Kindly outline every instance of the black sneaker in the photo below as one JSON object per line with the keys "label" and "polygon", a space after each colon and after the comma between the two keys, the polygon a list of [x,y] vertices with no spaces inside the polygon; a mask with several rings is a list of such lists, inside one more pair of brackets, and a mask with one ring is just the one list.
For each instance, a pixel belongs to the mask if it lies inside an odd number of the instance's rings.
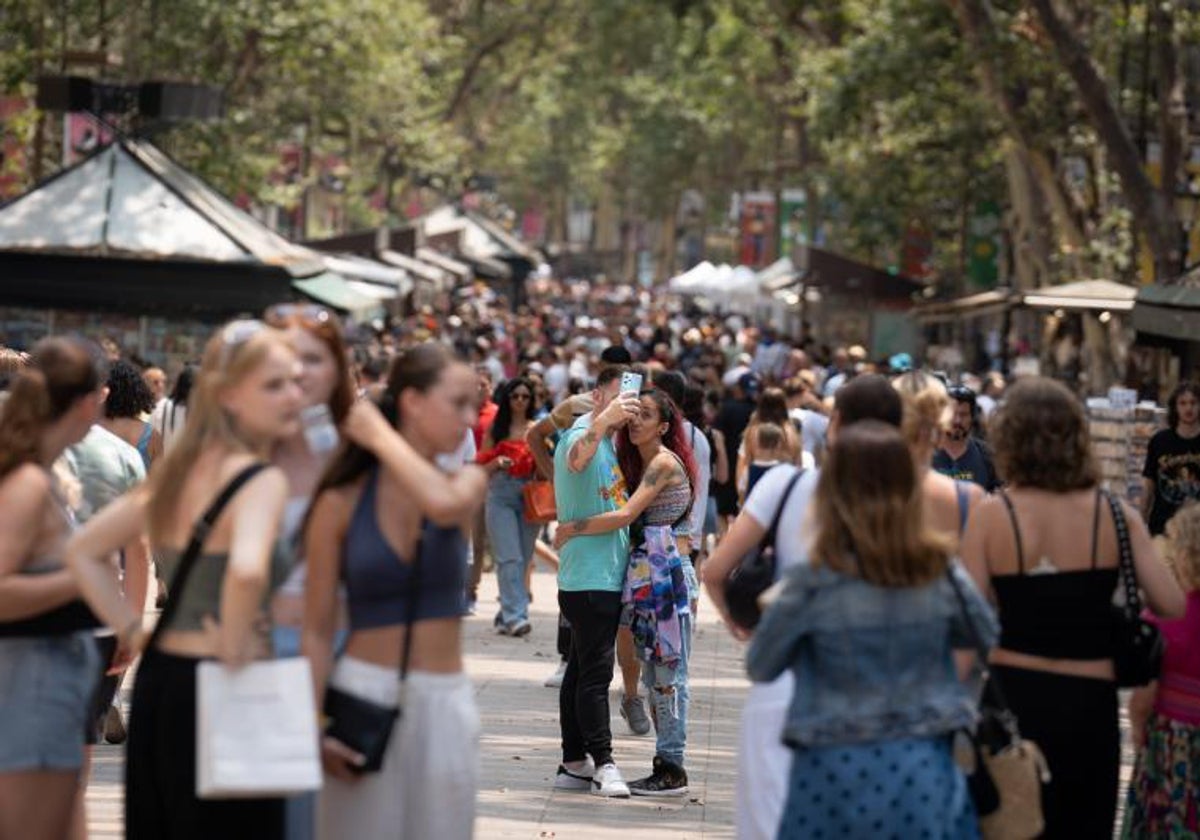
{"label": "black sneaker", "polygon": [[682,767],[655,755],[653,762],[653,771],[650,776],[629,783],[628,787],[632,796],[661,797],[669,797],[682,796],[688,794],[688,783],[686,771]]}

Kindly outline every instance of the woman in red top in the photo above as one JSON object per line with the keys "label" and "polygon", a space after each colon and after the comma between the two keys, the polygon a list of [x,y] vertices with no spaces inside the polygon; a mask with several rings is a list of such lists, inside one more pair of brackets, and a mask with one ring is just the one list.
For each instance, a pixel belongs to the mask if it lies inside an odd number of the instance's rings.
{"label": "woman in red top", "polygon": [[523,488],[535,476],[535,461],[524,436],[531,425],[531,411],[534,389],[527,379],[517,377],[501,387],[495,420],[486,436],[477,461],[488,468],[490,475],[485,512],[486,527],[496,566],[501,606],[494,623],[500,635],[525,636],[532,630],[528,617],[529,593],[525,583],[525,572],[532,559],[538,526],[525,520]]}

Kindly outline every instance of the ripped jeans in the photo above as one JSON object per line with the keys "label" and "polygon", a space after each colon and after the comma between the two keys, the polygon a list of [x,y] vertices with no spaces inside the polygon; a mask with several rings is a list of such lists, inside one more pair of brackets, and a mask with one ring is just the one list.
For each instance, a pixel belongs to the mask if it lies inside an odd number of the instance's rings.
{"label": "ripped jeans", "polygon": [[686,743],[686,732],[689,698],[688,662],[690,657],[692,629],[692,615],[680,615],[682,646],[682,655],[674,668],[661,664],[644,662],[642,668],[642,679],[654,712],[656,733],[656,755],[682,768]]}
{"label": "ripped jeans", "polygon": [[[642,680],[654,712],[656,733],[656,755],[683,768],[687,729],[687,716],[690,698],[689,681],[689,667],[694,614],[681,614],[680,619],[681,643],[681,655],[675,668],[643,661]],[[693,565],[686,558],[683,562],[683,570],[690,601],[694,608],[699,592],[699,585]]]}

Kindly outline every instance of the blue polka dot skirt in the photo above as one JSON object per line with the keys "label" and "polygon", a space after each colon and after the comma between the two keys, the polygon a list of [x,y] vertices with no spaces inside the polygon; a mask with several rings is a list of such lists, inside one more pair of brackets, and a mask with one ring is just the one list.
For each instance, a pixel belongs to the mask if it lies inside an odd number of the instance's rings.
{"label": "blue polka dot skirt", "polygon": [[855,840],[859,838],[910,840],[974,840],[979,837],[976,816],[963,775],[953,760],[950,738],[943,737],[800,749],[794,751],[788,797],[778,836],[782,840]]}

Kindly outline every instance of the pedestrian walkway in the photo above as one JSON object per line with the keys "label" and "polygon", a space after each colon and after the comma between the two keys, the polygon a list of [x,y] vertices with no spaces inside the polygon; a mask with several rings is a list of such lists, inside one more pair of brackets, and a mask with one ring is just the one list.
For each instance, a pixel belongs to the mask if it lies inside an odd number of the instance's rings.
{"label": "pedestrian walkway", "polygon": [[[709,603],[701,602],[693,648],[688,755],[689,795],[678,799],[604,800],[586,793],[554,792],[552,783],[559,759],[558,692],[542,684],[556,666],[556,589],[553,574],[540,571],[533,576],[532,633],[524,638],[498,637],[490,625],[496,602],[495,575],[484,575],[479,614],[466,622],[464,635],[467,669],[475,684],[483,725],[482,770],[475,835],[479,838],[563,838],[586,840],[605,838],[733,838],[733,806],[737,736],[741,707],[747,685],[742,667],[743,648],[727,634]],[[121,838],[123,747],[98,747],[87,798],[90,838]],[[627,781],[648,774],[654,752],[654,737],[633,737],[618,714],[619,676],[613,682],[614,755]]]}

